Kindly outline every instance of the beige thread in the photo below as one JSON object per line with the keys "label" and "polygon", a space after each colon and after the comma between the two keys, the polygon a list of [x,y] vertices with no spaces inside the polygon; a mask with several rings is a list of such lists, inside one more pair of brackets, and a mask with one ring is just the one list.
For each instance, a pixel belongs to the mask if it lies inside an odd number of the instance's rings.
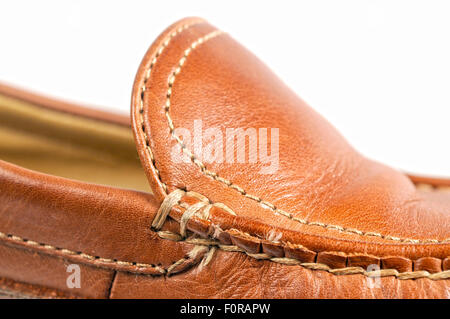
{"label": "beige thread", "polygon": [[186,227],[189,220],[195,214],[197,214],[204,208],[209,204],[206,203],[201,201],[191,206],[187,209],[186,209],[182,216],[180,220],[180,233],[182,237],[186,237]]}
{"label": "beige thread", "polygon": [[174,205],[178,203],[185,194],[184,190],[178,189],[173,192],[172,191],[171,196],[166,196],[159,208],[153,220],[152,224],[152,228],[159,230],[163,225],[170,211]]}
{"label": "beige thread", "polygon": [[208,265],[211,261],[217,249],[218,248],[214,246],[210,246],[209,249],[209,250],[202,261],[199,266],[199,270],[200,270],[204,267]]}
{"label": "beige thread", "polygon": [[[220,243],[220,241],[210,238],[204,238],[192,237],[186,238],[186,224],[191,217],[200,213],[207,205],[211,207],[213,204],[204,196],[194,192],[185,192],[185,196],[191,196],[199,199],[199,202],[191,205],[184,203],[180,203],[180,191],[178,190],[169,194],[166,198],[163,203],[170,203],[181,206],[185,209],[181,221],[185,215],[184,228],[180,226],[180,235],[169,231],[158,231],[157,233],[160,238],[176,241],[180,241],[197,246],[206,246],[210,249],[208,255],[205,259],[209,263],[214,253],[213,248],[220,249],[229,252],[241,252],[252,258],[259,260],[267,260],[287,265],[299,265],[306,268],[314,270],[323,270],[336,275],[362,274],[366,276],[394,276],[401,280],[409,279],[428,278],[435,280],[440,279],[445,279],[450,278],[450,270],[440,272],[431,274],[426,271],[419,271],[399,273],[396,269],[383,269],[378,272],[367,272],[361,267],[347,267],[334,269],[323,263],[303,263],[299,260],[285,257],[274,257],[266,253],[251,253],[235,245],[225,245]],[[204,219],[208,219],[209,216],[203,216]],[[177,200],[171,200],[172,196]],[[168,212],[165,217],[169,216]],[[249,233],[245,235],[251,236]],[[201,269],[202,265],[198,267]]]}
{"label": "beige thread", "polygon": [[[192,155],[181,143],[183,151],[187,152],[192,161],[199,167],[203,173],[236,190],[245,196],[260,203],[265,206],[280,214],[304,224],[314,225],[345,232],[354,233],[359,235],[374,236],[397,241],[407,241],[415,243],[424,241],[411,239],[402,239],[397,237],[370,232],[365,233],[361,231],[352,229],[348,229],[335,225],[329,225],[317,222],[310,222],[294,217],[288,213],[278,209],[272,204],[262,200],[259,197],[248,194],[241,188],[227,180],[219,176],[215,173],[207,170],[205,166]],[[149,145],[148,138],[145,133],[143,115],[144,107],[144,103],[143,99],[145,90],[145,84],[150,76],[151,70],[163,49],[169,44],[167,40],[157,53],[154,58],[147,73],[141,92],[141,107],[140,109],[143,134],[147,144],[147,148],[153,167],[158,174],[158,178],[167,193],[167,186],[162,180],[159,171],[156,167],[156,163]],[[169,82],[169,86],[168,95],[169,103],[165,102],[170,108],[170,99],[172,92],[172,88],[176,75],[180,72],[181,66],[185,63],[186,57],[182,57],[181,65]],[[159,232],[158,234],[163,238],[177,241],[183,239],[180,235],[167,232]],[[381,275],[385,274],[389,275],[398,274],[396,270],[385,269],[380,271]],[[236,247],[226,246],[221,245],[219,248],[227,251],[239,251],[240,249]],[[172,33],[171,39],[177,34],[188,28],[188,25],[178,29],[176,33]],[[168,119],[169,127],[173,122],[170,116],[168,107],[166,110],[166,116]],[[327,265],[319,266],[316,264],[310,267],[315,269],[328,267]],[[436,279],[438,274],[434,274],[429,276],[432,278],[436,275]],[[272,261],[281,261],[278,259],[272,258]],[[430,242],[440,242],[436,240],[430,240]],[[304,264],[303,267],[308,267],[308,264]],[[402,274],[401,278],[407,278]],[[180,143],[179,139],[176,138],[177,142]],[[285,258],[283,262],[287,262]],[[336,273],[338,270],[334,270]],[[165,236],[160,235],[165,234]]]}
{"label": "beige thread", "polygon": [[166,194],[168,190],[167,185],[163,182],[159,171],[156,166],[156,162],[152,151],[150,147],[150,144],[147,133],[145,131],[145,123],[143,115],[144,113],[144,95],[146,90],[146,86],[149,79],[151,75],[151,72],[157,60],[164,50],[175,36],[194,25],[202,23],[204,21],[195,21],[184,25],[172,32],[169,37],[165,40],[161,46],[157,51],[145,73],[144,80],[142,85],[140,89],[140,98],[139,113],[140,119],[141,129],[144,139],[146,145],[145,146],[150,157],[151,163],[157,174],[159,182],[160,182]]}
{"label": "beige thread", "polygon": [[[407,279],[428,278],[433,280],[437,280],[450,278],[450,270],[432,274],[425,271],[399,273],[394,269],[385,269],[377,271],[367,272],[363,269],[359,267],[349,267],[338,269],[330,269],[326,264],[312,263],[301,263],[297,260],[288,258],[270,258],[270,256],[265,254],[249,254],[237,246],[227,245],[219,245],[216,241],[197,238],[183,240],[187,243],[192,243],[196,245],[205,245],[211,246],[207,255],[201,262],[207,264],[211,261],[215,250],[218,249],[231,252],[242,252],[253,258],[266,259],[276,262],[289,265],[299,265],[306,268],[314,270],[324,270],[337,275],[360,273],[370,277],[379,276],[395,276],[399,279]],[[6,239],[32,247],[39,247],[51,251],[60,252],[66,255],[79,257],[93,263],[97,263],[114,264],[120,266],[131,266],[143,269],[155,269],[162,274],[167,274],[187,259],[183,258],[175,262],[166,269],[155,265],[104,258],[53,246],[22,238],[11,234],[7,234],[0,232],[0,238]],[[191,26],[202,22],[196,22],[182,26],[171,34],[169,39],[166,40],[157,52],[151,63],[144,80],[144,84],[141,88],[141,100],[140,109],[142,129],[148,151],[152,164],[165,191],[167,192],[167,186],[161,179],[160,173],[155,164],[155,160],[149,145],[149,141],[144,129],[143,110],[143,99],[146,83],[149,79],[151,70],[159,56],[170,41],[175,36]],[[179,241],[182,239],[180,235],[166,231],[161,231],[157,233],[161,238]],[[243,189],[220,177],[216,173],[208,171],[211,176],[215,176],[215,179],[239,191],[245,192]],[[272,209],[277,209],[274,205],[263,201],[257,197],[247,194],[247,197],[251,198]],[[223,204],[217,203],[216,205],[232,213],[233,211]],[[192,161],[197,165],[204,165],[195,158]],[[326,225],[338,229],[346,230],[340,226]],[[197,246],[192,250],[198,249]]]}
{"label": "beige thread", "polygon": [[[209,40],[223,33],[221,30],[215,30],[193,42],[189,48],[184,51],[184,55],[179,61],[178,65],[169,78],[168,83],[168,88],[166,96],[165,113],[170,132],[174,139],[178,142],[182,149],[194,164],[198,166],[203,174],[210,177],[235,190],[245,197],[255,201],[268,208],[274,212],[307,226],[316,226],[328,229],[336,230],[345,233],[354,234],[362,236],[371,236],[394,241],[414,243],[436,243],[436,244],[450,242],[450,237],[441,241],[434,239],[421,239],[402,238],[390,235],[386,235],[375,232],[366,232],[351,228],[346,228],[341,226],[322,223],[323,222],[312,222],[293,216],[292,214],[278,208],[273,204],[258,197],[247,193],[244,189],[228,180],[221,177],[216,173],[209,170],[201,161],[197,159],[193,153],[188,150],[183,142],[179,137],[175,135],[175,128],[170,113],[171,99],[173,92],[173,85],[177,76],[181,70],[191,52],[200,45]],[[150,157],[153,158],[150,149],[149,151]]]}
{"label": "beige thread", "polygon": [[[216,228],[222,232],[224,231],[217,225],[212,224],[209,218],[209,210],[213,207],[218,207],[235,216],[238,215],[228,207],[221,203],[213,203],[206,197],[194,191],[185,191],[178,189],[169,194],[164,200],[161,207],[165,206],[163,210],[157,212],[157,215],[164,214],[164,219],[160,227],[154,230],[159,230],[162,226],[162,225],[169,215],[173,207],[177,205],[185,209],[180,222],[186,224],[182,227],[180,227],[180,235],[169,231],[157,231],[158,235],[162,238],[178,241],[183,240],[186,236],[186,227],[187,223],[192,216],[196,216],[202,219],[209,221],[211,227]],[[184,196],[199,199],[198,203],[190,205],[185,202],[181,202],[181,200]],[[214,239],[211,242],[209,239],[199,238],[195,238],[195,242],[208,241],[211,245],[217,243]],[[281,241],[272,239],[269,237],[264,240],[278,245]],[[244,235],[256,238],[254,235],[234,229]],[[183,241],[195,244],[191,239]],[[284,242],[287,244],[295,244],[288,242]],[[156,215],[155,220],[160,218]],[[181,229],[183,228],[183,234],[181,234]],[[213,238],[217,235],[212,235]],[[187,216],[184,219],[183,216]]]}
{"label": "beige thread", "polygon": [[188,251],[188,256],[181,259],[175,262],[168,267],[166,272],[168,276],[169,275],[174,272],[175,269],[187,261],[191,260],[195,261],[200,254],[201,256],[201,260],[198,267],[202,268],[207,265],[207,264],[205,260],[212,258],[210,256],[210,252],[215,250],[216,249],[206,246],[194,246],[194,247],[189,253]]}
{"label": "beige thread", "polygon": [[170,274],[170,270],[174,268],[174,265],[178,265],[187,259],[183,258],[175,262],[166,268],[166,269],[156,265],[134,262],[123,261],[114,259],[105,258],[94,256],[81,252],[77,252],[70,250],[56,247],[51,245],[40,243],[13,235],[0,232],[0,239],[8,239],[14,242],[21,243],[34,248],[36,247],[40,247],[46,250],[56,252],[60,252],[65,255],[69,256],[77,256],[90,262],[96,264],[110,264],[119,266],[134,267],[139,268],[135,271],[131,270],[126,270],[126,272],[141,273],[146,270],[151,269],[156,271],[162,275]]}
{"label": "beige thread", "polygon": [[[225,205],[220,203],[212,203],[204,196],[196,192],[186,191],[177,188],[176,190],[167,195],[163,201],[154,218],[152,224],[152,228],[156,230],[160,230],[174,205],[180,205],[186,209],[181,218],[180,223],[180,233],[182,238],[186,236],[186,226],[192,216],[197,216],[202,219],[208,220],[209,216],[209,212],[212,207],[218,207],[231,214],[232,215],[236,216],[235,212]],[[184,203],[179,203],[183,196],[193,197],[199,200],[199,202],[193,205],[188,205]]]}
{"label": "beige thread", "polygon": [[[132,266],[137,267],[142,270],[149,269],[156,269],[160,275],[169,274],[169,270],[158,266],[147,264],[116,260],[92,256],[81,252],[76,252],[66,249],[58,248],[54,246],[36,242],[12,235],[8,235],[0,232],[0,238],[7,238],[12,241],[20,243],[32,247],[38,246],[50,251],[61,252],[69,257],[75,255],[92,263],[99,263],[114,264],[118,266]],[[377,271],[367,272],[362,268],[357,272],[369,277],[382,276],[394,276],[398,279],[404,280],[408,279],[427,278],[433,280],[441,280],[450,278],[450,270],[443,271],[438,273],[431,274],[425,271],[399,273],[396,269],[385,269]],[[290,265],[298,265],[311,270],[323,270],[336,275],[345,275],[354,274],[357,267],[347,267],[339,269],[332,269],[328,266],[324,264],[314,263],[302,263],[296,259],[282,258],[270,258],[270,255],[265,256],[258,254],[260,259],[264,259],[283,264]],[[214,246],[216,249],[220,249],[229,252],[239,252],[247,254],[250,257],[255,257],[254,255],[248,254],[239,247],[230,245],[220,245],[215,241],[190,238],[186,238],[184,242],[196,245]],[[215,250],[206,254],[203,260],[209,263]],[[163,233],[166,235],[170,232],[157,232],[163,239],[171,239],[167,236],[161,236]],[[171,264],[180,264],[187,259],[183,258]],[[136,270],[137,271],[127,270],[127,272],[138,273],[142,273],[142,271]],[[172,266],[171,271],[175,268]]]}
{"label": "beige thread", "polygon": [[197,238],[189,238],[183,239],[177,236],[173,232],[173,236],[168,236],[168,232],[158,232],[159,236],[164,239],[177,240],[176,238],[178,238],[184,242],[196,245],[203,245],[216,248],[228,252],[236,252],[243,253],[252,258],[259,260],[265,260],[291,266],[300,266],[312,270],[322,270],[338,276],[343,275],[347,275],[360,274],[369,277],[382,277],[393,276],[400,280],[404,280],[426,278],[433,280],[442,280],[450,278],[450,270],[443,271],[432,274],[426,271],[417,271],[400,273],[395,269],[384,269],[373,271],[367,271],[361,267],[330,268],[328,265],[320,263],[303,263],[296,259],[281,257],[274,257],[264,253],[252,254],[247,252],[241,248],[233,245],[221,245],[218,241],[205,239],[204,240]]}
{"label": "beige thread", "polygon": [[[152,223],[152,227],[156,230],[160,230],[174,205],[180,205],[185,208],[185,210],[180,219],[180,235],[166,231],[160,231],[161,236],[165,236],[175,241],[179,241],[186,237],[186,228],[189,221],[193,216],[197,216],[200,218],[207,220],[209,219],[209,211],[214,205],[204,196],[198,193],[178,189],[165,197]],[[208,251],[199,266],[200,270],[210,262],[216,250],[215,245],[207,246],[202,243],[201,245],[193,244],[197,247],[208,247]],[[199,200],[196,204],[188,205],[185,203],[180,203],[180,201],[184,195],[193,197]],[[220,205],[220,207],[232,212],[229,208],[224,205]],[[192,250],[189,255],[196,254],[196,250]],[[173,267],[177,267],[179,265],[173,265]],[[181,259],[179,262],[182,263]]]}

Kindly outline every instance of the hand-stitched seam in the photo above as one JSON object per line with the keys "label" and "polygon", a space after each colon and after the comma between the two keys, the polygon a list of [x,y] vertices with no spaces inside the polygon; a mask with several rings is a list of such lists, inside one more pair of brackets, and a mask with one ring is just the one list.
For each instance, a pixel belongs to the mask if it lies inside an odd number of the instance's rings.
{"label": "hand-stitched seam", "polygon": [[[313,270],[324,270],[336,275],[362,274],[369,277],[395,276],[399,279],[407,279],[428,278],[433,280],[437,280],[450,278],[450,270],[432,274],[425,271],[406,272],[400,273],[395,269],[383,269],[379,271],[366,272],[362,267],[348,267],[337,269],[331,269],[328,265],[317,263],[302,263],[298,260],[289,258],[275,258],[265,254],[251,254],[236,246],[230,245],[220,245],[215,241],[190,238],[185,238],[183,242],[199,245],[206,245],[210,247],[210,251],[215,252],[211,248],[216,248],[226,251],[242,252],[253,258],[260,259],[264,259],[288,265],[298,265]],[[174,262],[166,268],[151,264],[132,262],[94,256],[82,252],[78,252],[22,238],[11,234],[7,234],[0,232],[0,239],[6,239],[33,248],[39,247],[48,251],[59,252],[65,257],[77,256],[89,263],[98,264],[112,264],[120,267],[123,266],[135,267],[140,269],[140,271],[125,270],[125,272],[129,272],[141,274],[143,270],[148,269],[156,270],[160,275],[169,274],[171,270],[190,258],[186,257]],[[151,164],[157,173],[157,176],[167,194],[167,185],[163,182],[159,171],[156,166],[156,162],[152,152],[147,134],[145,132],[145,122],[143,117],[144,109],[144,97],[147,82],[150,77],[152,69],[161,53],[167,46],[172,38],[192,26],[203,22],[198,21],[183,26],[172,32],[154,56],[144,78],[144,83],[141,88],[140,97],[140,108],[139,110],[143,137],[146,144],[146,148],[151,160]],[[191,154],[190,159],[201,169],[204,174],[213,178],[236,190],[246,197],[257,201],[273,210],[279,210],[274,205],[264,201],[257,197],[246,193],[243,189],[227,180],[220,177],[215,173],[207,170],[206,167]],[[166,233],[165,237],[161,236],[161,238],[179,241],[181,237],[177,234],[173,233],[160,231],[159,235]],[[182,63],[184,63],[189,53],[198,45],[221,33],[215,30],[215,35],[208,34],[203,41],[197,40],[195,45],[184,58]],[[169,108],[170,104],[171,89],[176,75],[180,72],[182,64],[174,75],[169,92]],[[166,114],[169,124],[172,122],[167,107]],[[212,255],[210,252],[207,257],[207,262],[211,261]],[[336,226],[323,224],[324,226],[340,227]],[[183,147],[184,151],[190,152]],[[178,138],[174,136],[179,143]],[[294,220],[296,218],[289,217]]]}
{"label": "hand-stitched seam", "polygon": [[166,39],[156,52],[150,63],[150,64],[145,72],[143,83],[140,88],[139,97],[139,115],[140,119],[141,131],[143,135],[146,149],[149,155],[151,164],[155,171],[158,179],[163,188],[164,192],[167,194],[168,189],[166,184],[162,180],[161,175],[159,170],[156,166],[156,162],[152,151],[150,146],[150,142],[145,128],[144,111],[144,98],[147,87],[147,83],[151,75],[151,72],[159,57],[175,36],[181,33],[189,28],[193,26],[205,22],[203,21],[195,21],[190,23],[183,25],[171,33]]}
{"label": "hand-stitched seam", "polygon": [[[201,231],[203,238],[192,238],[187,240],[187,242],[197,245],[201,244],[211,246],[215,245],[225,250],[240,251],[254,258],[274,261],[283,263],[298,264],[303,262],[291,256],[274,256],[259,248],[253,251],[246,250],[246,245],[241,246],[240,244],[233,241],[236,236],[247,239],[251,242],[259,246],[269,243],[281,248],[285,255],[290,248],[298,247],[305,254],[313,254],[315,259],[319,256],[319,252],[313,251],[303,246],[286,241],[274,240],[270,238],[263,238],[235,229],[228,229],[224,230],[218,225],[214,225],[209,218],[209,210],[214,206],[222,208],[226,211],[230,210],[228,207],[213,203],[206,197],[198,193],[191,191],[175,190],[166,197],[161,205],[161,209],[157,213],[155,219],[160,221],[158,227],[151,226],[156,230],[159,230],[168,216],[180,222],[180,234],[175,233],[168,231],[158,231],[157,233],[160,238],[176,241],[185,241],[187,220],[186,219],[184,228],[181,224],[184,216],[188,215],[188,220],[194,216],[198,217],[208,222],[208,226]],[[177,206],[185,209],[180,218],[175,218],[169,214]],[[320,253],[335,253],[345,255],[345,259],[355,256],[364,256],[364,254],[350,254],[342,252],[332,251],[324,251]],[[198,202],[189,204],[181,200],[186,197],[196,198]],[[377,258],[380,261],[384,258],[380,256],[371,256],[367,255],[367,257]],[[204,209],[208,209],[208,212],[204,214],[199,214]],[[414,260],[408,259],[412,265]],[[418,269],[414,275],[417,275],[417,271],[424,271]],[[441,266],[444,260],[440,259]],[[195,228],[190,230],[194,233]],[[233,244],[229,245],[230,239]],[[328,269],[334,269],[332,268],[327,265]],[[228,238],[224,241],[223,242],[223,238]],[[228,235],[223,237],[224,233]],[[158,216],[163,216],[163,219]]]}
{"label": "hand-stitched seam", "polygon": [[[184,208],[185,210],[179,221],[180,225],[180,233],[182,238],[186,237],[187,224],[192,217],[196,216],[210,223],[209,217],[209,213],[212,207],[217,207],[230,214],[236,216],[235,212],[233,211],[225,205],[220,203],[213,203],[206,197],[196,192],[180,190],[179,188],[167,195],[161,204],[152,222],[152,228],[157,231],[162,227],[174,206],[178,205]],[[181,199],[186,196],[195,198],[199,201],[193,205],[188,205],[185,203],[181,203]]]}
{"label": "hand-stitched seam", "polygon": [[[192,253],[197,246],[205,246],[203,245],[197,245],[184,257],[174,262],[166,267],[165,268],[154,264],[150,264],[117,260],[117,259],[104,258],[87,254],[82,252],[77,252],[67,249],[57,247],[52,245],[41,243],[10,234],[6,234],[0,231],[0,239],[4,239],[33,248],[41,248],[51,255],[51,252],[59,252],[63,256],[67,258],[76,257],[86,261],[87,264],[96,264],[98,267],[103,268],[112,269],[106,265],[112,265],[116,266],[115,270],[120,271],[140,274],[153,275],[169,275],[173,273],[175,268],[186,262],[194,260],[198,252],[192,257]],[[209,247],[207,252],[214,247]]]}
{"label": "hand-stitched seam", "polygon": [[[175,134],[175,128],[170,114],[171,98],[173,94],[173,85],[177,76],[181,70],[191,52],[200,45],[224,32],[216,30],[208,34],[195,40],[188,49],[186,49],[176,68],[170,76],[168,82],[168,89],[166,95],[166,102],[164,108],[167,121],[169,127],[170,133],[190,159],[195,165],[199,167],[201,172],[208,177],[213,179],[238,192],[243,196],[259,203],[263,206],[268,208],[274,212],[306,226],[316,226],[341,232],[346,233],[369,237],[369,236],[381,238],[387,240],[402,242],[419,243],[442,243],[449,242],[450,237],[443,240],[431,239],[422,239],[402,238],[390,235],[386,235],[376,232],[366,231],[329,224],[313,221],[313,222],[293,216],[292,214],[278,208],[273,204],[257,196],[250,194],[239,186],[211,171],[190,151],[186,147],[182,140]],[[149,145],[147,149],[151,160],[156,170],[156,163]],[[143,97],[141,100],[141,108],[144,109]],[[161,177],[158,170],[158,179],[162,182]],[[143,133],[146,140],[147,138],[143,126]],[[141,95],[144,95],[146,89],[143,89]],[[166,194],[167,196],[167,187],[164,183]]]}
{"label": "hand-stitched seam", "polygon": [[[450,278],[450,270],[440,272],[431,274],[426,271],[399,272],[395,269],[384,269],[377,271],[366,272],[362,267],[348,267],[336,269],[332,269],[327,265],[319,263],[303,263],[296,259],[284,258],[276,258],[263,254],[251,254],[246,252],[237,246],[227,245],[219,245],[216,241],[188,238],[184,238],[183,242],[196,245],[195,247],[203,245],[209,248],[201,263],[210,261],[215,249],[219,249],[229,252],[241,252],[255,259],[266,259],[270,261],[287,265],[297,265],[312,270],[323,270],[335,275],[344,275],[361,274],[368,277],[377,277],[394,276],[398,279],[402,280],[423,278],[427,278],[433,280],[442,280]],[[100,267],[107,268],[102,264],[113,264],[119,266],[132,266],[138,268],[135,270],[125,270],[117,269],[117,271],[121,271],[140,274],[161,275],[169,275],[174,269],[185,261],[192,257],[185,257],[173,263],[166,268],[148,264],[116,260],[89,255],[81,252],[76,252],[66,249],[60,248],[50,245],[29,240],[13,235],[0,232],[0,239],[7,239],[33,248],[40,247],[49,252],[60,252],[67,258],[77,256],[88,264],[92,263],[95,264],[101,263]],[[145,269],[157,270],[151,273],[144,273]],[[169,239],[166,237],[160,237],[164,239]]]}
{"label": "hand-stitched seam", "polygon": [[228,252],[236,252],[243,253],[252,258],[259,260],[266,260],[290,266],[297,265],[312,270],[323,270],[335,275],[346,275],[361,274],[368,277],[379,277],[394,276],[398,279],[402,280],[413,279],[426,278],[434,280],[441,280],[450,278],[450,270],[433,273],[432,274],[427,271],[422,270],[407,272],[400,272],[395,269],[383,269],[371,271],[367,271],[361,267],[354,267],[332,268],[326,264],[314,262],[315,263],[306,263],[294,258],[280,257],[275,257],[265,253],[259,253],[253,254],[235,245],[223,245],[218,241],[213,239],[193,238],[183,238],[178,234],[166,231],[161,231],[157,233],[161,238],[176,241],[181,241],[197,245],[204,245],[209,247],[214,246],[221,250]]}

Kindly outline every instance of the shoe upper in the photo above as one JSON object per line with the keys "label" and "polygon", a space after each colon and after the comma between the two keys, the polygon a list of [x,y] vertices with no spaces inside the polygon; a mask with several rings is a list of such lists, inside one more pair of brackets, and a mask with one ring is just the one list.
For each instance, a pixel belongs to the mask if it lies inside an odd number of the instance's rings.
{"label": "shoe upper", "polygon": [[[450,277],[450,180],[415,178],[364,157],[343,138],[337,130],[293,92],[257,58],[228,35],[201,19],[189,18],[175,23],[160,35],[147,52],[138,71],[132,93],[131,130],[123,120],[83,113],[67,115],[95,125],[87,134],[92,134],[92,149],[122,157],[109,172],[126,179],[128,163],[136,163],[136,154],[129,150],[132,130],[138,155],[143,168],[129,171],[148,177],[149,189],[145,191],[88,183],[41,173],[4,162],[0,166],[0,247],[18,266],[14,269],[0,262],[0,276],[33,285],[49,287],[70,294],[74,292],[65,287],[65,273],[59,261],[79,263],[88,276],[80,295],[94,297],[338,297],[438,297],[447,297]],[[36,273],[45,273],[47,265],[57,270],[55,278],[34,279],[27,272],[28,266],[20,260],[30,260],[41,265]],[[369,286],[367,279],[374,277],[380,280],[382,288]],[[71,127],[65,131],[70,136],[79,136],[80,127]],[[42,260],[30,257],[34,251]],[[62,126],[66,121],[55,119]]]}

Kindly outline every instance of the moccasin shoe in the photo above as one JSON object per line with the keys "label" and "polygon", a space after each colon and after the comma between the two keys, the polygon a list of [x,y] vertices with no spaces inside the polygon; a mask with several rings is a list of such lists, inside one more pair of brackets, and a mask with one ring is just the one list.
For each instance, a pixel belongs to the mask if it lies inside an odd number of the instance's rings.
{"label": "moccasin shoe", "polygon": [[230,36],[200,18],[188,18],[176,23],[163,32],[149,49],[138,70],[132,93],[131,119],[52,100],[4,86],[0,87],[0,255],[0,290],[5,296],[108,298],[448,298],[450,289],[450,180],[410,176],[366,158],[352,148],[339,132],[294,93],[259,60]]}

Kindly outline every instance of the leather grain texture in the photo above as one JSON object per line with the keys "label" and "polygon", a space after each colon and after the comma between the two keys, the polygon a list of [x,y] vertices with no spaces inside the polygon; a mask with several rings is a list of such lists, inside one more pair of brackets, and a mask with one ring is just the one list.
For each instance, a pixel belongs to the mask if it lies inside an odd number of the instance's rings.
{"label": "leather grain texture", "polygon": [[[26,169],[0,160],[0,289],[12,295],[51,298],[363,298],[450,298],[450,180],[409,176],[366,158],[353,149],[337,130],[298,97],[259,60],[230,36],[200,18],[188,18],[174,24],[161,34],[147,52],[138,71],[133,89],[131,121],[138,154],[150,185],[148,192],[84,182]],[[178,127],[194,131],[194,121],[201,121],[203,130],[215,127],[225,136],[228,128],[278,128],[278,169],[268,175],[260,172],[268,163],[208,162],[179,134]],[[77,120],[88,119],[125,128],[130,119],[91,111],[0,86],[0,94],[51,112],[67,114]],[[82,287],[76,291],[67,287],[67,264],[79,264],[82,271]],[[246,158],[251,158],[247,141],[244,146]],[[125,139],[123,150],[130,149]],[[174,148],[182,159],[173,155]]]}
{"label": "leather grain texture", "polygon": [[[256,58],[226,34],[217,32],[214,27],[205,22],[191,21],[172,29],[169,45],[156,42],[150,49],[143,61],[136,80],[133,98],[133,126],[140,155],[156,197],[161,200],[169,193],[177,189],[185,189],[199,192],[213,202],[224,203],[238,215],[221,222],[265,238],[270,230],[282,232],[282,240],[300,243],[316,251],[324,250],[402,256],[415,259],[424,256],[444,258],[448,255],[450,220],[447,203],[419,192],[407,176],[390,168],[366,159],[353,149],[332,126],[293,93]],[[175,132],[174,127],[193,129],[194,120],[202,120],[204,130],[213,126],[224,132],[231,127],[279,128],[279,168],[274,174],[260,175],[261,163],[203,163]],[[180,163],[170,154],[177,142],[184,151],[189,163]]]}

